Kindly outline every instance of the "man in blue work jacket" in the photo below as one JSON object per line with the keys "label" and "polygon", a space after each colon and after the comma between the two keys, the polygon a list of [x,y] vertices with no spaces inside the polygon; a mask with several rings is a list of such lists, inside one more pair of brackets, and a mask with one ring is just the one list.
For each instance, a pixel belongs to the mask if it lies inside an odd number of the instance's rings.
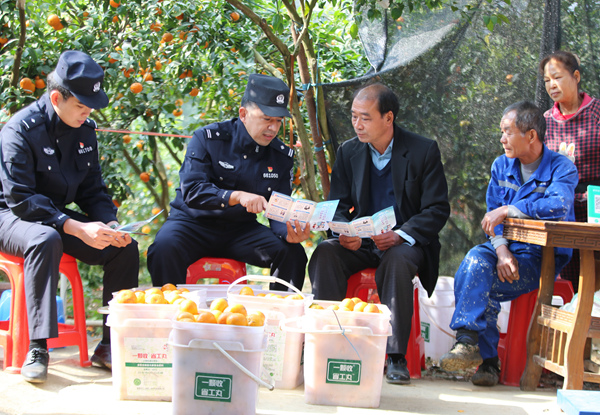
{"label": "man in blue work jacket", "polygon": [[[103,304],[107,305],[114,291],[138,286],[139,258],[137,243],[128,235],[111,229],[117,225],[116,208],[101,177],[94,120],[88,118],[92,110],[107,107],[108,98],[102,89],[104,71],[89,55],[79,51],[66,51],[61,55],[54,71],[48,75],[48,90],[42,97],[13,116],[0,133],[0,251],[24,258],[25,293],[26,297],[30,345],[21,373],[28,382],[40,383],[46,380],[49,357],[46,340],[58,336],[56,297],[59,274],[59,265],[63,252],[92,265],[102,265],[104,270]],[[102,339],[91,359],[93,364],[111,369],[110,329],[104,324]],[[66,208],[71,203],[76,203],[85,215]]]}
{"label": "man in blue work jacket", "polygon": [[[463,260],[455,276],[454,290],[456,307],[450,325],[456,332],[456,342],[451,350],[440,359],[440,367],[448,372],[479,366],[472,378],[472,383],[481,386],[495,386],[499,379],[499,364],[497,350],[499,335],[497,322],[501,301],[511,301],[522,294],[538,289],[541,269],[541,246],[504,239],[502,221],[506,218],[523,218],[541,220],[574,221],[574,192],[578,182],[577,169],[569,159],[548,149],[544,144],[546,124],[542,111],[532,103],[524,101],[506,107],[500,126],[502,133],[501,141],[505,153],[494,161],[486,198],[488,211],[482,221],[482,229],[491,238],[487,242],[471,249]],[[573,250],[564,248],[555,248],[556,275],[569,261]]]}
{"label": "man in blue work jacket", "polygon": [[[290,282],[300,290],[304,281],[307,258],[301,243],[310,236],[310,228],[295,224],[270,221],[270,228],[257,222],[256,215],[266,209],[272,191],[290,195],[293,172],[293,150],[276,137],[284,117],[291,117],[287,108],[290,90],[284,82],[272,76],[251,74],[239,110],[239,118],[209,125],[195,131],[188,145],[184,162],[180,170],[180,185],[171,206],[170,216],[158,233],[148,252],[148,267],[154,286],[161,286],[166,283],[184,284],[186,280],[186,269],[199,259],[206,256],[230,258],[261,267],[270,267],[273,275]],[[271,289],[287,290],[282,284],[272,284]]]}

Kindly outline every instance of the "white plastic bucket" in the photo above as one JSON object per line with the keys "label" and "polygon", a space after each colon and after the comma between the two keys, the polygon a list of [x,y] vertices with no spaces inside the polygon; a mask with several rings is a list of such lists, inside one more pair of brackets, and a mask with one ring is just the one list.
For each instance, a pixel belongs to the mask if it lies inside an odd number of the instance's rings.
{"label": "white plastic bucket", "polygon": [[[227,297],[229,304],[242,304],[249,312],[258,310],[265,314],[265,331],[267,335],[267,347],[263,355],[262,365],[263,369],[262,379],[269,383],[274,383],[276,389],[293,389],[302,384],[304,378],[303,371],[303,357],[304,333],[286,332],[280,329],[280,323],[285,319],[304,315],[304,311],[312,302],[313,294],[304,294],[285,281],[277,278],[253,275],[241,277],[229,286]],[[258,289],[253,287],[254,296],[238,294],[239,290],[235,288],[238,283],[246,280],[265,282],[277,282],[287,286],[303,297],[303,300],[294,300],[283,298],[268,298],[256,296],[258,294],[266,294],[271,293],[285,296],[294,294],[280,291]],[[237,288],[245,287],[241,285]]]}
{"label": "white plastic bucket", "polygon": [[418,287],[421,327],[421,334],[425,343],[425,357],[437,361],[446,353],[451,349],[455,341],[455,331],[451,330],[449,326],[455,309],[454,290],[454,278],[440,275],[437,282],[431,298],[429,298],[427,292],[423,287],[419,281]]}
{"label": "white plastic bucket", "polygon": [[[383,313],[368,313],[307,309],[304,316],[283,320],[281,329],[288,331],[305,332],[304,364],[304,390],[305,402],[309,404],[377,408],[380,402],[387,337],[391,335],[390,312],[385,305],[378,305]],[[318,301],[322,306],[326,307],[334,302]]]}
{"label": "white plastic bucket", "polygon": [[262,353],[266,345],[263,327],[226,326],[215,324],[179,322],[173,321],[173,329],[168,343],[173,349],[173,414],[180,415],[255,415],[259,384],[264,384],[258,377],[260,370]]}

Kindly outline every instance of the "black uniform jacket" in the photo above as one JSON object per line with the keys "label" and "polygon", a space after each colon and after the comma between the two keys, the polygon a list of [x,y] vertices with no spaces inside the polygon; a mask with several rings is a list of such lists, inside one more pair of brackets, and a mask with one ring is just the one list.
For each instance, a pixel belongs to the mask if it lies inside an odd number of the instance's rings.
{"label": "black uniform jacket", "polygon": [[[440,245],[438,235],[448,219],[450,212],[447,183],[445,177],[439,149],[435,141],[395,126],[391,163],[393,188],[395,199],[402,218],[397,218],[400,229],[415,239],[417,245],[423,248],[425,257],[423,266],[419,271],[419,278],[430,296],[438,279]],[[334,220],[348,221],[368,215],[370,195],[370,150],[368,144],[360,142],[356,137],[345,142],[339,147],[335,164],[332,170],[330,200],[340,199]]]}
{"label": "black uniform jacket", "polygon": [[13,214],[23,220],[45,224],[60,229],[69,216],[64,210],[67,205],[74,202],[93,220],[106,223],[115,220],[117,210],[102,179],[98,156],[98,145],[95,132],[96,124],[89,118],[80,128],[73,128],[63,123],[55,112],[47,93],[37,101],[24,108],[13,116],[0,132],[0,177],[2,185],[0,192],[0,212],[11,210]]}
{"label": "black uniform jacket", "polygon": [[[242,205],[229,206],[229,199],[232,191],[239,190],[261,195],[269,200],[273,190],[290,196],[293,167],[293,159],[294,151],[277,138],[273,139],[268,146],[260,146],[251,138],[242,122],[237,117],[227,121],[211,124],[195,131],[188,145],[184,162],[180,170],[180,186],[176,191],[176,197],[171,204],[172,208],[171,214],[174,218],[183,217],[209,221],[222,220],[233,222],[256,221],[256,215],[248,212]],[[270,221],[271,228],[275,234],[285,238],[288,232],[284,223]]]}

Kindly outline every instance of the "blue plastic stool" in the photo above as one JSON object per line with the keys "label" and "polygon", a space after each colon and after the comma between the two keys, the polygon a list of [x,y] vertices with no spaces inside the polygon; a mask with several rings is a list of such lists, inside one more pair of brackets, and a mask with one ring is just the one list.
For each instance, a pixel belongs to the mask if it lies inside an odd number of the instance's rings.
{"label": "blue plastic stool", "polygon": [[[2,294],[0,297],[0,321],[5,321],[10,319],[10,309],[12,294],[10,289],[2,292]],[[60,296],[56,296],[57,306],[57,319],[59,323],[65,323],[65,313],[63,300]]]}

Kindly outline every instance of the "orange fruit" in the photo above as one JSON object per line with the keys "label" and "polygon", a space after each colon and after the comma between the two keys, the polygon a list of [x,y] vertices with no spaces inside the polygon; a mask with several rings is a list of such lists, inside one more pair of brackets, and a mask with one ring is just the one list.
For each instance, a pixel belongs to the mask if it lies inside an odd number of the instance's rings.
{"label": "orange fruit", "polygon": [[364,311],[364,309],[368,304],[367,302],[361,301],[354,306],[353,311],[360,312]]}
{"label": "orange fruit", "polygon": [[326,308],[329,310],[339,310],[340,308],[340,306],[336,304],[332,305],[331,305]]}
{"label": "orange fruit", "polygon": [[255,296],[259,297],[266,297],[266,294],[264,293],[260,293]]}
{"label": "orange fruit", "polygon": [[60,18],[55,14],[50,14],[47,19],[47,23],[51,26],[55,28],[60,24],[61,24]]}
{"label": "orange fruit", "polygon": [[239,295],[245,295],[254,296],[254,292],[252,288],[248,286],[245,286],[240,290]]}
{"label": "orange fruit", "polygon": [[196,304],[193,300],[185,299],[179,303],[179,310],[181,311],[185,311],[189,312],[193,314],[198,314],[198,309]]}
{"label": "orange fruit", "polygon": [[350,298],[347,298],[343,299],[340,305],[340,307],[345,307],[351,310],[354,308],[355,304],[355,302]]}
{"label": "orange fruit", "polygon": [[162,62],[159,60],[158,59],[155,63],[155,69],[157,70],[161,70],[163,65],[162,66]]}
{"label": "orange fruit", "polygon": [[168,304],[168,302],[162,294],[151,294],[150,296],[146,295],[146,304]]}
{"label": "orange fruit", "polygon": [[124,94],[120,92],[116,95],[115,99],[118,100],[124,97]]}
{"label": "orange fruit", "polygon": [[240,18],[240,14],[237,12],[235,11],[231,13],[230,16],[232,20],[232,21],[237,22]]}
{"label": "orange fruit", "polygon": [[196,322],[194,315],[188,312],[179,312],[176,316],[176,320],[178,321],[189,322]]}
{"label": "orange fruit", "polygon": [[143,78],[143,81],[146,82],[153,81],[153,77],[151,73],[146,73]]}
{"label": "orange fruit", "polygon": [[184,102],[183,101],[182,99],[176,99],[175,101],[175,105],[178,106],[182,106]]}
{"label": "orange fruit", "polygon": [[290,300],[301,300],[304,298],[299,294],[290,294],[285,297],[285,299]]}
{"label": "orange fruit", "polygon": [[134,293],[137,299],[137,303],[144,304],[145,302],[145,292],[143,291],[135,291]]}
{"label": "orange fruit", "polygon": [[163,295],[161,288],[153,287],[145,290],[146,296],[153,294],[158,294]]}
{"label": "orange fruit", "polygon": [[226,324],[229,325],[244,326],[248,326],[248,323],[246,315],[239,313],[231,313],[227,316],[226,320]]}
{"label": "orange fruit", "polygon": [[27,93],[31,93],[35,92],[36,87],[34,83],[30,78],[25,77],[21,79],[19,84],[21,88],[27,92]]}
{"label": "orange fruit", "polygon": [[227,318],[233,313],[227,312],[222,312],[217,319],[217,323],[220,324],[227,324]]}
{"label": "orange fruit", "polygon": [[161,291],[164,293],[166,291],[170,291],[177,290],[177,288],[174,284],[170,283],[166,283],[161,287]]}
{"label": "orange fruit", "polygon": [[197,88],[192,88],[192,89],[189,93],[189,95],[194,97],[198,95],[199,91],[199,89]]}
{"label": "orange fruit", "polygon": [[[54,29],[58,31],[62,30],[63,28],[64,30],[64,26],[61,22],[59,23],[55,26],[53,26]],[[63,39],[59,40],[60,41]]]}
{"label": "orange fruit", "polygon": [[218,310],[210,310],[210,312],[214,315],[217,320],[217,322],[219,318],[222,313],[222,311]]}
{"label": "orange fruit", "polygon": [[142,181],[148,183],[150,179],[150,175],[146,172],[141,172],[139,176]]}
{"label": "orange fruit", "polygon": [[187,40],[188,35],[187,32],[183,31],[180,31],[178,35],[178,37],[182,40]]}
{"label": "orange fruit", "polygon": [[159,32],[161,30],[162,24],[161,24],[157,22],[156,23],[152,23],[150,26],[150,28],[152,31]]}
{"label": "orange fruit", "polygon": [[210,309],[211,310],[218,310],[222,312],[228,307],[228,304],[226,299],[222,298],[217,298],[211,302]]}
{"label": "orange fruit", "polygon": [[0,45],[3,45],[7,43],[8,42],[8,38],[4,37],[0,37]]}
{"label": "orange fruit", "polygon": [[148,225],[146,225],[141,228],[141,232],[145,234],[149,234],[151,231],[151,227]]}
{"label": "orange fruit", "polygon": [[117,303],[129,303],[133,304],[137,303],[137,298],[133,291],[125,289],[124,290],[120,290],[117,294],[115,300],[116,298]]}
{"label": "orange fruit", "polygon": [[183,110],[181,108],[177,108],[172,111],[172,114],[177,117],[182,115],[183,114]]}
{"label": "orange fruit", "polygon": [[245,316],[247,316],[247,311],[244,305],[240,304],[232,304],[234,305],[230,305],[223,311],[227,312],[243,314]]}
{"label": "orange fruit", "polygon": [[35,85],[37,89],[44,89],[46,86],[45,81],[41,79],[37,78],[35,81]]}
{"label": "orange fruit", "polygon": [[123,139],[124,144],[129,144],[131,141],[132,137],[129,135],[125,135],[124,134]]}
{"label": "orange fruit", "polygon": [[217,324],[217,320],[215,316],[209,311],[200,311],[195,317],[196,322],[203,323]]}
{"label": "orange fruit", "polygon": [[250,326],[263,326],[265,321],[265,316],[262,312],[258,311],[255,311],[247,315],[247,325]]}
{"label": "orange fruit", "polygon": [[309,308],[314,309],[318,309],[323,310],[324,308],[320,305],[316,303],[312,303],[309,307]]}
{"label": "orange fruit", "polygon": [[136,143],[136,148],[137,146],[138,150],[142,151],[144,147],[144,141],[142,140],[138,140]]}
{"label": "orange fruit", "polygon": [[112,21],[114,23],[118,23],[119,19],[118,16],[113,16]]}
{"label": "orange fruit", "polygon": [[185,292],[190,292],[190,290],[184,287],[183,287],[179,289],[182,293]]}
{"label": "orange fruit", "polygon": [[115,2],[117,1],[111,0],[110,1],[110,6],[112,6],[113,8],[117,8],[122,4]]}
{"label": "orange fruit", "polygon": [[183,20],[184,16],[184,15],[182,12],[180,15],[176,16],[176,19],[179,20]]}
{"label": "orange fruit", "polygon": [[118,199],[113,199],[113,203],[118,209],[121,205],[120,201],[116,200]]}
{"label": "orange fruit", "polygon": [[377,305],[375,304],[366,304],[368,305],[364,307],[363,312],[374,313],[379,313],[380,311]]}
{"label": "orange fruit", "polygon": [[140,93],[143,89],[142,83],[136,82],[130,86],[131,93],[132,92],[135,94]]}
{"label": "orange fruit", "polygon": [[346,306],[340,306],[338,310],[339,311],[352,311],[352,309],[351,309]]}
{"label": "orange fruit", "polygon": [[361,302],[363,302],[363,300],[361,298],[357,297],[352,297],[352,299],[355,304],[355,305]]}
{"label": "orange fruit", "polygon": [[173,40],[173,36],[171,33],[167,32],[165,33],[164,33],[161,39],[161,43],[167,43],[172,41]]}
{"label": "orange fruit", "polygon": [[[161,210],[159,207],[154,207],[151,212],[152,212],[152,215],[155,215],[162,211]],[[175,287],[174,289],[176,289]]]}

